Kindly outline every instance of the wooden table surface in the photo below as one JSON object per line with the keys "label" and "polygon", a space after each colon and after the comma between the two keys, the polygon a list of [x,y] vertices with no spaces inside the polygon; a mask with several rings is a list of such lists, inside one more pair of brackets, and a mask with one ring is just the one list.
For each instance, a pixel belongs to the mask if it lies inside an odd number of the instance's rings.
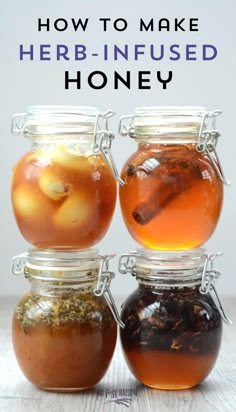
{"label": "wooden table surface", "polygon": [[16,300],[8,299],[1,299],[0,304],[0,412],[31,412],[39,411],[62,412],[113,412],[117,411],[144,412],[165,412],[169,411],[176,412],[236,412],[236,299],[224,299],[224,304],[230,316],[234,321],[234,326],[225,326],[221,351],[216,365],[210,376],[200,385],[192,389],[177,391],[161,391],[148,388],[136,381],[129,371],[123,359],[119,343],[117,346],[114,358],[108,371],[101,383],[91,390],[75,394],[59,394],[42,391],[37,389],[26,380],[18,367],[13,351],[11,340],[11,319]]}

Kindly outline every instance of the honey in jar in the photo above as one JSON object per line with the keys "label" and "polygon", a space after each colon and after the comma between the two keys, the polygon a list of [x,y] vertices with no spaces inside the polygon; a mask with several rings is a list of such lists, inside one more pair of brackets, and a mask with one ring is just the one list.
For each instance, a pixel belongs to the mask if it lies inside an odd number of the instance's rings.
{"label": "honey in jar", "polygon": [[112,218],[116,201],[116,171],[114,163],[110,164],[110,145],[114,136],[105,129],[101,131],[100,121],[107,123],[110,112],[101,115],[97,109],[81,107],[36,106],[29,108],[27,114],[14,116],[12,129],[15,134],[23,134],[32,141],[32,150],[24,155],[14,167],[12,181],[12,201],[14,213],[19,229],[27,241],[37,247],[44,248],[62,249],[87,248],[99,242],[106,233]]}
{"label": "honey in jar", "polygon": [[216,227],[220,215],[223,199],[223,183],[226,183],[215,147],[219,134],[212,125],[212,130],[206,130],[208,118],[214,120],[220,111],[216,111],[211,113],[202,108],[167,107],[163,108],[137,108],[135,114],[129,118],[129,128],[124,127],[125,116],[121,121],[120,132],[131,136],[138,144],[138,150],[127,160],[120,175],[125,184],[120,189],[120,204],[125,223],[130,233],[137,242],[150,249],[173,250],[191,249],[202,245],[210,238]]}
{"label": "honey in jar", "polygon": [[[120,271],[124,273],[129,272],[135,276],[138,281],[138,288],[127,299],[122,307],[121,317],[125,326],[120,333],[122,346],[125,358],[131,371],[138,380],[147,386],[158,389],[173,390],[189,388],[202,382],[210,373],[217,359],[220,347],[222,334],[222,325],[221,316],[227,323],[231,323],[224,312],[215,289],[215,281],[220,273],[208,267],[208,261],[212,263],[212,255],[207,256],[202,249],[183,252],[158,252],[142,249],[135,254],[125,255],[120,262]],[[132,264],[128,263],[131,259],[136,259]]]}
{"label": "honey in jar", "polygon": [[31,283],[31,291],[24,296],[17,305],[13,316],[12,329],[13,346],[18,363],[23,373],[29,381],[41,389],[60,392],[73,392],[83,390],[95,386],[102,378],[108,369],[116,345],[117,325],[113,315],[116,310],[111,304],[109,285],[112,275],[108,270],[108,265],[101,270],[101,265],[108,260],[98,255],[96,250],[91,249],[78,252],[69,252],[30,250],[28,254],[23,254],[13,259],[13,274],[24,273]]}

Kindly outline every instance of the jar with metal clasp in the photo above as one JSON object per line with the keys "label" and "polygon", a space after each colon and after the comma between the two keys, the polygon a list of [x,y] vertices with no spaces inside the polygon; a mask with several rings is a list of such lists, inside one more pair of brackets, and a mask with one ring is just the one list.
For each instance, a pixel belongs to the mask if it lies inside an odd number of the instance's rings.
{"label": "jar with metal clasp", "polygon": [[89,107],[65,106],[31,106],[26,113],[13,115],[12,132],[16,135],[23,135],[32,142],[32,150],[25,154],[14,167],[12,181],[12,203],[17,224],[22,234],[28,242],[39,248],[68,249],[83,249],[94,245],[102,239],[108,228],[112,218],[116,201],[116,180],[121,182],[116,169],[110,150],[114,134],[108,129],[108,120],[114,113],[110,111],[102,113],[97,109]]}
{"label": "jar with metal clasp", "polygon": [[121,135],[127,135],[134,139],[139,146],[133,155],[128,159],[123,168],[121,176],[126,185],[120,187],[120,202],[124,221],[130,233],[137,242],[150,249],[173,250],[191,249],[202,245],[210,238],[216,227],[220,215],[223,199],[223,184],[229,184],[224,175],[216,149],[217,142],[220,134],[216,127],[216,117],[221,113],[220,109],[209,112],[203,107],[145,107],[136,109],[133,115],[121,117],[119,130]]}
{"label": "jar with metal clasp", "polygon": [[196,385],[203,381],[211,371],[217,359],[220,347],[222,335],[222,320],[229,324],[231,323],[224,310],[214,284],[221,273],[213,268],[213,260],[219,254],[206,254],[203,248],[186,251],[156,251],[143,249],[120,256],[119,271],[123,273],[129,273],[136,277],[138,288],[127,298],[122,307],[121,318],[125,326],[120,332],[123,351],[130,370],[139,381],[148,386],[153,388],[169,390],[185,389]]}
{"label": "jar with metal clasp", "polygon": [[97,249],[91,249],[76,251],[48,251],[36,249],[32,249],[27,253],[22,254],[13,258],[12,271],[15,275],[24,274],[31,284],[31,291],[22,298],[17,305],[13,315],[12,332],[13,346],[18,363],[22,371],[28,380],[41,389],[60,392],[74,392],[84,390],[95,385],[102,379],[108,368],[112,358],[116,343],[117,331],[117,322],[122,326],[110,289],[110,282],[114,275],[108,268],[109,260],[112,256],[99,256]]}

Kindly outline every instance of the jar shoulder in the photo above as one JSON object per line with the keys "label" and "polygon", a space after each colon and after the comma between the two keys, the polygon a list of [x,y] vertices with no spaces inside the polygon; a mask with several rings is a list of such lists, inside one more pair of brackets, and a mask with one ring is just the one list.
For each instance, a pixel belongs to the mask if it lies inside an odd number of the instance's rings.
{"label": "jar shoulder", "polygon": [[123,173],[127,170],[128,175],[131,175],[132,170],[130,170],[132,165],[136,172],[136,168],[143,167],[143,165],[151,160],[152,162],[152,170],[158,170],[158,167],[162,166],[167,167],[165,166],[172,167],[177,166],[182,167],[185,169],[194,165],[198,165],[198,167],[202,168],[206,168],[212,169],[212,163],[208,156],[207,156],[206,152],[198,152],[195,145],[152,145],[144,144],[139,146],[137,150],[129,157],[125,164],[123,168]]}
{"label": "jar shoulder", "polygon": [[46,324],[57,325],[68,323],[88,323],[92,325],[106,324],[107,323],[113,322],[112,314],[103,297],[96,297],[90,292],[78,292],[71,294],[65,294],[49,296],[29,292],[20,300],[16,307],[14,314],[14,319],[19,321],[25,327],[35,326],[42,323]]}
{"label": "jar shoulder", "polygon": [[124,303],[122,307],[122,317],[128,319],[130,316],[138,321],[158,319],[161,319],[171,327],[180,320],[185,322],[187,327],[198,325],[202,322],[205,324],[209,323],[213,321],[217,323],[221,322],[220,314],[213,301],[210,295],[201,295],[197,288],[189,291],[189,293],[175,290],[164,290],[158,291],[143,287],[135,290]]}

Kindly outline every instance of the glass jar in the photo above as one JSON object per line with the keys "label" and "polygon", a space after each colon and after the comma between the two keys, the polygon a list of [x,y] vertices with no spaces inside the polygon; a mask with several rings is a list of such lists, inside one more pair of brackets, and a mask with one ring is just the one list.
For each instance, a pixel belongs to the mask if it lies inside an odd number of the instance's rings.
{"label": "glass jar", "polygon": [[[223,183],[228,183],[225,178],[216,151],[216,143],[220,134],[215,128],[215,119],[222,111],[207,112],[204,108],[196,107],[148,107],[136,109],[135,114],[131,116],[124,116],[120,122],[120,133],[134,138],[138,145],[137,151],[128,159],[123,168],[121,176],[126,185],[120,187],[120,201],[123,217],[128,230],[135,240],[145,247],[162,250],[180,250],[191,249],[205,243],[211,236],[217,224],[222,206],[223,194]],[[214,123],[208,130],[208,122],[209,118]],[[128,121],[128,126],[124,125]]]}
{"label": "glass jar", "polygon": [[188,388],[198,384],[204,380],[212,369],[216,361],[221,343],[222,329],[221,317],[228,323],[232,323],[224,312],[214,285],[220,273],[212,268],[212,263],[215,255],[206,256],[203,249],[183,252],[158,252],[142,249],[137,252],[122,256],[118,267],[121,273],[129,272],[136,277],[139,286],[128,298],[122,306],[121,318],[126,326],[120,332],[123,351],[129,368],[136,378],[144,384],[153,388],[171,390]]}
{"label": "glass jar", "polygon": [[98,242],[105,234],[111,221],[116,201],[116,183],[115,178],[120,181],[110,152],[111,143],[114,136],[108,129],[108,118],[114,114],[110,111],[102,114],[95,108],[66,106],[29,106],[27,114],[18,114],[13,117],[12,130],[13,134],[22,134],[32,141],[32,150],[23,156],[14,168],[12,182],[12,201],[15,217],[19,228],[22,234],[28,242],[39,248],[66,248],[73,249],[90,247]]}
{"label": "glass jar", "polygon": [[18,363],[22,371],[28,380],[41,389],[62,392],[70,392],[83,390],[94,386],[102,379],[108,368],[116,345],[117,327],[115,318],[119,317],[109,289],[110,281],[114,274],[107,269],[110,256],[101,257],[94,249],[79,251],[64,252],[54,251],[43,251],[31,249],[28,253],[13,258],[13,274],[23,274],[30,280],[32,290],[24,296],[17,305],[13,316],[12,331],[13,346]]}

